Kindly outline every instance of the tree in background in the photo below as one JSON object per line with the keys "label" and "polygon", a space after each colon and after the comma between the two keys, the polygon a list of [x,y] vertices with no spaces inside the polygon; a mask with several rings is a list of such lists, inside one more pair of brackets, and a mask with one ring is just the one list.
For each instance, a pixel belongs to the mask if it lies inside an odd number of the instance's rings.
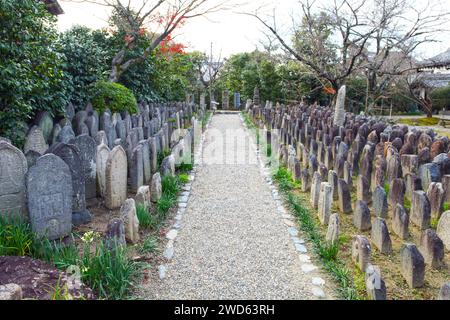
{"label": "tree in background", "polygon": [[[430,0],[424,4],[416,2],[412,4],[407,0],[337,0],[320,8],[316,1],[299,0],[300,15],[292,17],[291,39],[284,37],[277,23],[276,14],[263,15],[260,10],[246,14],[254,17],[278,40],[285,52],[305,66],[323,85],[330,92],[337,92],[340,86],[355,78],[367,78],[365,111],[388,97],[394,83],[402,77],[407,77],[418,70],[414,62],[413,55],[421,45],[436,41],[436,36],[442,29],[449,16],[449,11],[440,0]],[[427,110],[426,103],[421,105]]]}
{"label": "tree in background", "polygon": [[[147,59],[152,53],[162,42],[167,40],[177,28],[181,27],[187,20],[225,9],[226,1],[213,2],[209,0],[142,0],[138,1],[134,0],[125,1],[119,0],[81,0],[75,2],[87,2],[99,4],[112,10],[112,17],[115,21],[115,25],[126,32],[123,45],[115,54],[111,66],[111,72],[109,78],[111,82],[118,82],[123,73],[133,66],[141,63]],[[127,53],[143,36],[149,40],[148,44],[139,56],[132,57]]]}
{"label": "tree in background", "polygon": [[9,138],[19,147],[23,144],[27,128],[26,124],[38,110],[45,110],[55,115],[63,112],[68,99],[67,94],[67,84],[64,80],[63,62],[64,58],[56,49],[55,44],[57,33],[55,26],[55,18],[46,9],[44,4],[31,0],[16,1],[12,0],[0,0],[0,7],[0,136],[5,136]]}

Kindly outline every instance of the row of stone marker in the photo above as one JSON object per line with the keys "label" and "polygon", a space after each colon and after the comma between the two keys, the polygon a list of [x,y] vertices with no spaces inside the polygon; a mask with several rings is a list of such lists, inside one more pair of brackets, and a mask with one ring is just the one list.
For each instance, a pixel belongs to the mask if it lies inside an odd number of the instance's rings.
{"label": "row of stone marker", "polygon": [[185,104],[168,104],[164,105],[140,105],[139,113],[131,116],[127,113],[119,114],[106,111],[100,115],[89,105],[86,109],[75,113],[70,105],[67,111],[67,117],[55,123],[48,113],[41,113],[27,135],[23,153],[6,139],[0,139],[0,215],[19,213],[30,221],[34,231],[51,239],[56,239],[70,234],[72,224],[77,225],[89,222],[91,217],[85,201],[100,196],[104,199],[105,206],[110,209],[120,208],[127,198],[128,184],[134,193],[147,183],[157,184],[156,174],[158,153],[172,149],[172,153],[162,161],[161,170],[163,174],[173,173],[177,164],[189,158],[195,129],[183,130],[189,126],[198,125],[192,113],[199,107]]}
{"label": "row of stone marker", "polygon": [[[333,243],[339,236],[339,214],[330,215],[333,201],[337,201],[340,212],[346,214],[353,213],[353,223],[361,231],[372,230],[371,238],[374,245],[383,253],[389,253],[391,249],[390,237],[385,219],[388,218],[388,205],[391,205],[393,231],[403,240],[409,236],[408,228],[410,219],[422,232],[420,252],[414,244],[406,244],[402,250],[402,273],[410,286],[418,287],[423,285],[425,262],[436,269],[443,264],[444,246],[450,247],[450,211],[442,214],[444,202],[450,199],[450,160],[448,156],[449,142],[447,138],[437,138],[433,131],[422,132],[398,125],[390,126],[380,121],[350,114],[345,114],[345,122],[340,126],[334,124],[333,112],[330,108],[302,105],[287,107],[278,105],[274,108],[269,104],[262,108],[256,105],[249,110],[254,119],[260,119],[260,127],[267,128],[262,136],[269,143],[277,138],[281,145],[279,152],[282,163],[292,171],[293,177],[301,182],[302,191],[311,193],[311,203],[318,211],[319,220],[328,227],[327,239]],[[360,267],[364,271],[369,270],[367,277],[368,284],[375,279],[379,283],[383,282],[378,269],[367,262]],[[353,185],[353,176],[357,177],[357,201],[353,210],[350,192]],[[354,239],[355,261],[359,256],[357,248],[370,248],[370,243],[366,238],[368,245],[356,245],[364,236],[359,236]],[[385,291],[368,290],[371,296],[376,298],[385,297]],[[430,229],[431,218],[439,220],[437,233]],[[404,207],[405,199],[411,202],[411,211],[409,215]],[[370,202],[376,217],[372,224],[369,206]],[[388,185],[390,190],[388,195],[385,190]]]}

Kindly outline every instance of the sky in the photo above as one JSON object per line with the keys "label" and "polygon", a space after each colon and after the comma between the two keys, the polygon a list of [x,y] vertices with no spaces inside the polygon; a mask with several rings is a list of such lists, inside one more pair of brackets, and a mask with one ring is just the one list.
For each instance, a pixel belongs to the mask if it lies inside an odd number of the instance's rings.
{"label": "sky", "polygon": [[[253,17],[240,14],[238,12],[253,12],[258,9],[263,12],[271,12],[275,8],[279,27],[287,33],[290,23],[291,15],[299,10],[298,0],[228,0],[239,5],[232,9],[210,14],[206,17],[200,17],[189,19],[187,24],[175,33],[177,41],[188,45],[188,51],[196,50],[209,53],[212,42],[214,55],[217,56],[221,53],[222,58],[241,52],[250,52],[260,45],[260,40],[265,38],[263,25]],[[108,11],[105,7],[90,3],[78,3],[72,0],[59,0],[65,14],[58,16],[58,27],[61,31],[66,30],[75,25],[83,25],[93,28],[101,28],[107,26]],[[423,45],[418,51],[419,58],[430,58],[450,48],[450,42],[444,40],[450,39],[450,31],[437,37],[441,42]],[[317,0],[325,5],[332,0]],[[140,0],[131,0],[131,1],[139,4]],[[223,0],[210,0],[215,3]],[[447,27],[450,30],[450,20]],[[420,2],[421,0],[410,0]]]}

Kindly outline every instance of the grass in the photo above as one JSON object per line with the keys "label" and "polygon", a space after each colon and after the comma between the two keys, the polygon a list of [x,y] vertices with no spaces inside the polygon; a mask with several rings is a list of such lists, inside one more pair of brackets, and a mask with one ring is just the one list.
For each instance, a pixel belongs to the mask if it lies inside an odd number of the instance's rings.
{"label": "grass", "polygon": [[67,284],[62,285],[61,282],[61,277],[60,277],[57,282],[56,286],[50,288],[52,289],[47,292],[50,294],[51,300],[60,301],[67,300],[71,300]]}
{"label": "grass", "polygon": [[450,204],[449,202],[445,202],[443,205],[443,208],[444,212],[449,211],[450,209]]}
{"label": "grass", "polygon": [[406,118],[400,119],[399,118],[398,123],[416,126],[433,126],[438,125],[438,124],[440,120],[439,118],[431,117],[433,118],[424,117],[422,118],[412,119]]}
{"label": "grass", "polygon": [[404,207],[406,211],[407,209],[407,212],[410,212],[411,208],[411,200],[405,197],[404,200]]}
{"label": "grass", "polygon": [[433,217],[430,222],[430,225],[432,229],[436,230],[439,222],[439,219],[437,217]]}
{"label": "grass", "polygon": [[386,194],[387,198],[389,195],[390,187],[389,183],[385,183],[384,186],[384,190]]}
{"label": "grass", "polygon": [[139,247],[139,252],[142,254],[148,254],[153,253],[157,251],[157,246],[158,242],[156,237],[152,236],[148,236]]}
{"label": "grass", "polygon": [[98,293],[100,297],[105,299],[120,300],[127,298],[133,285],[133,279],[137,273],[137,264],[130,260],[127,253],[127,248],[124,246],[115,246],[109,250],[102,241],[95,245],[95,249],[92,253],[89,245],[86,244],[80,261],[81,277],[90,287]]}
{"label": "grass", "polygon": [[0,213],[0,255],[22,256],[31,255],[33,243],[35,237],[28,222],[27,222],[18,215],[14,214],[8,215]]}
{"label": "grass", "polygon": [[185,184],[189,182],[189,175],[185,173],[182,173],[178,175],[178,178],[181,184]]}
{"label": "grass", "polygon": [[139,222],[139,224],[140,228],[145,229],[149,229],[153,228],[156,224],[156,222],[157,222],[155,218],[150,212],[148,207],[142,204],[138,204],[136,207],[136,212]]}
{"label": "grass", "polygon": [[35,242],[33,247],[33,257],[53,264],[57,268],[61,270],[65,270],[70,266],[77,265],[79,260],[79,252],[77,247],[73,243],[68,245],[64,245],[54,241],[50,241],[46,238],[42,238]]}

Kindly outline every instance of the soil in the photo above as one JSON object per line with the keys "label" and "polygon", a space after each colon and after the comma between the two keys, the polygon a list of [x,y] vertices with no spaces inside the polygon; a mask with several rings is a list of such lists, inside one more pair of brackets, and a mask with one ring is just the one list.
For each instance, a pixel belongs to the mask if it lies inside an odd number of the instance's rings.
{"label": "soil", "polygon": [[[18,285],[22,288],[23,298],[24,299],[50,300],[56,289],[64,287],[67,283],[67,275],[54,267],[44,262],[27,257],[7,256],[0,256],[0,285],[4,285],[13,283]],[[83,285],[78,289],[68,284],[68,293],[75,299],[85,299],[90,300],[95,298],[91,290]]]}

